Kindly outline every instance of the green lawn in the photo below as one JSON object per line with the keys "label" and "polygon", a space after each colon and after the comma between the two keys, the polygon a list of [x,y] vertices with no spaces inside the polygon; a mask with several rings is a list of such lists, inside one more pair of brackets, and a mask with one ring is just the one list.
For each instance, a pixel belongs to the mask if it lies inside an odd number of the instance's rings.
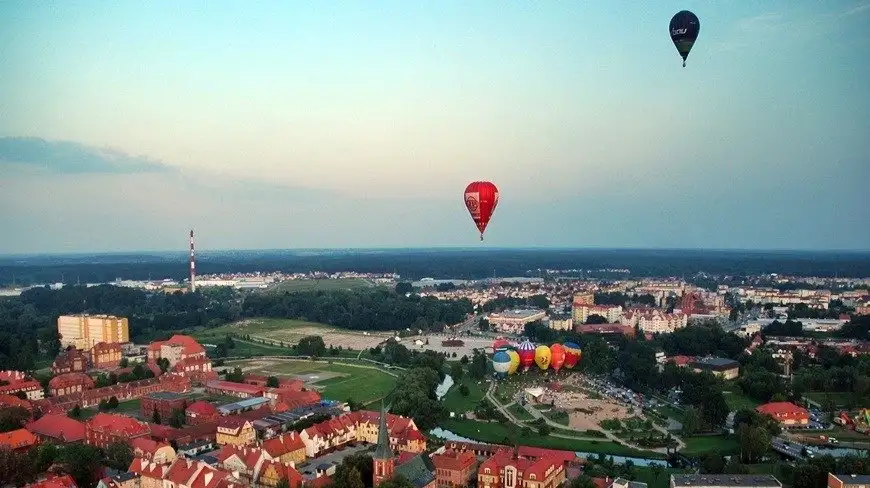
{"label": "green lawn", "polygon": [[281,293],[288,292],[292,293],[314,291],[349,290],[363,288],[370,288],[376,285],[366,280],[354,278],[348,278],[346,279],[313,279],[291,280],[280,282],[270,286],[266,291],[272,293]]}
{"label": "green lawn", "polygon": [[523,422],[533,420],[533,417],[527,412],[525,408],[517,404],[514,404],[508,407],[508,411],[518,420]]}
{"label": "green lawn", "polygon": [[735,439],[719,435],[720,436],[708,436],[686,437],[683,439],[687,446],[681,451],[684,455],[691,456],[697,456],[709,452],[716,452],[723,455],[728,455],[737,453],[738,449],[738,445]]}
{"label": "green lawn", "polygon": [[479,385],[477,381],[466,378],[465,383],[469,389],[469,396],[463,396],[460,392],[459,384],[454,384],[441,401],[448,412],[455,412],[458,416],[468,411],[473,411],[478,403],[484,398],[488,384],[484,383]]}
{"label": "green lawn", "polygon": [[218,327],[200,330],[194,330],[194,334],[200,333],[202,334],[218,336],[222,338],[228,335],[235,335],[268,336],[272,333],[285,331],[300,328],[307,328],[311,327],[321,329],[336,330],[335,328],[325,324],[294,319],[272,318],[254,318],[250,319],[245,319]]}
{"label": "green lawn", "polygon": [[141,403],[140,399],[131,400],[120,402],[118,408],[114,411],[115,413],[124,414],[139,413],[141,409]]}
{"label": "green lawn", "polygon": [[[341,364],[329,363],[325,361],[287,360],[277,363],[264,366],[249,371],[254,373],[275,376],[320,375],[324,377],[312,382],[313,386],[320,390],[324,398],[342,401],[349,399],[366,404],[380,400],[392,390],[396,382],[396,378],[381,370],[377,369]],[[233,362],[226,364],[232,366],[250,364],[249,361]]]}
{"label": "green lawn", "polygon": [[847,407],[853,403],[854,394],[850,392],[808,392],[804,394],[804,396],[824,407],[827,396],[831,398],[837,407]]}
{"label": "green lawn", "polygon": [[758,406],[759,403],[744,395],[739,390],[735,389],[734,390],[723,392],[723,394],[730,410],[735,411],[744,409],[751,410]]}
{"label": "green lawn", "polygon": [[554,422],[567,426],[569,425],[569,417],[568,413],[560,410],[550,410],[552,411],[542,413],[545,417]]}
{"label": "green lawn", "polygon": [[678,422],[682,423],[685,413],[681,410],[679,410],[669,405],[661,406],[655,409],[658,413],[666,417],[672,418]]}
{"label": "green lawn", "polygon": [[540,436],[533,428],[531,436],[524,437],[516,426],[493,422],[483,422],[459,419],[450,419],[441,422],[441,427],[461,436],[489,443],[505,443],[515,434],[518,443],[522,445],[555,449],[619,455],[649,457],[662,459],[664,456],[654,452],[639,451],[608,441],[593,441],[570,439],[551,436]]}

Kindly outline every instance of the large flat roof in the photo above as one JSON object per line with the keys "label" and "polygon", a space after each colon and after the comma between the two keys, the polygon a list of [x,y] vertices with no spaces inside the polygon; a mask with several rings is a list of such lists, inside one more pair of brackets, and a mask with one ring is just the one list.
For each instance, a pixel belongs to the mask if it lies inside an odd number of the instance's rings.
{"label": "large flat roof", "polygon": [[781,488],[782,484],[778,479],[771,475],[745,475],[723,474],[674,474],[671,477],[673,487],[683,486],[692,487],[712,486],[723,487],[750,487]]}

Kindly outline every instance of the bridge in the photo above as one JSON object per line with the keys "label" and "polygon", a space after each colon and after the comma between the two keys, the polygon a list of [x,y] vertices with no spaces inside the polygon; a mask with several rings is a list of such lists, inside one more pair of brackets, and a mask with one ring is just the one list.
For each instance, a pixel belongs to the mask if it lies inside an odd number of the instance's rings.
{"label": "bridge", "polygon": [[802,444],[785,441],[781,438],[775,436],[771,441],[771,448],[776,452],[788,458],[798,460],[805,460],[807,457],[803,455],[804,449],[807,447]]}

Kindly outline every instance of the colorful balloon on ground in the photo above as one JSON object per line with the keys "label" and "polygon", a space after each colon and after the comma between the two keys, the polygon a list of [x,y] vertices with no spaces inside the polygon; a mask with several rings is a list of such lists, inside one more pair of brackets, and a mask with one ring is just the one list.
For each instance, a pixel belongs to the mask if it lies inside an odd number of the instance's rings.
{"label": "colorful balloon on ground", "polygon": [[527,371],[535,361],[535,348],[534,344],[527,340],[519,344],[518,350],[518,354],[523,371]]}
{"label": "colorful balloon on ground", "polygon": [[535,362],[541,370],[545,370],[549,367],[551,359],[551,352],[549,347],[544,345],[539,345],[535,350]]}
{"label": "colorful balloon on ground", "polygon": [[493,359],[494,370],[501,376],[505,376],[508,372],[510,367],[511,361],[510,357],[505,351],[499,351],[494,354]]}
{"label": "colorful balloon on ground", "polygon": [[575,343],[571,342],[566,342],[563,346],[565,350],[565,354],[564,365],[567,369],[573,369],[575,365],[579,362],[581,354],[581,350],[579,345]]}
{"label": "colorful balloon on ground", "polygon": [[507,373],[511,375],[515,374],[520,365],[520,359],[519,355],[516,350],[510,349],[506,351],[509,356],[511,361],[509,369]]}
{"label": "colorful balloon on ground", "polygon": [[566,351],[564,347],[560,344],[557,343],[550,346],[550,350],[551,356],[550,365],[557,373],[561,368],[565,360]]}
{"label": "colorful balloon on ground", "polygon": [[669,28],[671,38],[679,53],[683,60],[683,67],[686,67],[686,60],[698,36],[700,25],[699,20],[695,14],[687,10],[683,10],[674,15],[670,21]]}
{"label": "colorful balloon on ground", "polygon": [[466,206],[480,233],[480,239],[482,242],[484,232],[493,213],[497,205],[499,196],[498,189],[493,183],[485,181],[476,181],[469,184],[466,188],[464,194],[464,199]]}

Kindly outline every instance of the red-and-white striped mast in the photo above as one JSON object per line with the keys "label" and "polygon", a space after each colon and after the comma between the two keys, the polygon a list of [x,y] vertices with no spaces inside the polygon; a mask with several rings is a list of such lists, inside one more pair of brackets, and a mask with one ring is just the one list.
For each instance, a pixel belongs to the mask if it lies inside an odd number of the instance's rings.
{"label": "red-and-white striped mast", "polygon": [[194,293],[196,288],[195,279],[196,275],[195,268],[195,257],[194,236],[194,232],[192,229],[190,232],[190,256],[189,260],[190,270],[190,291]]}

